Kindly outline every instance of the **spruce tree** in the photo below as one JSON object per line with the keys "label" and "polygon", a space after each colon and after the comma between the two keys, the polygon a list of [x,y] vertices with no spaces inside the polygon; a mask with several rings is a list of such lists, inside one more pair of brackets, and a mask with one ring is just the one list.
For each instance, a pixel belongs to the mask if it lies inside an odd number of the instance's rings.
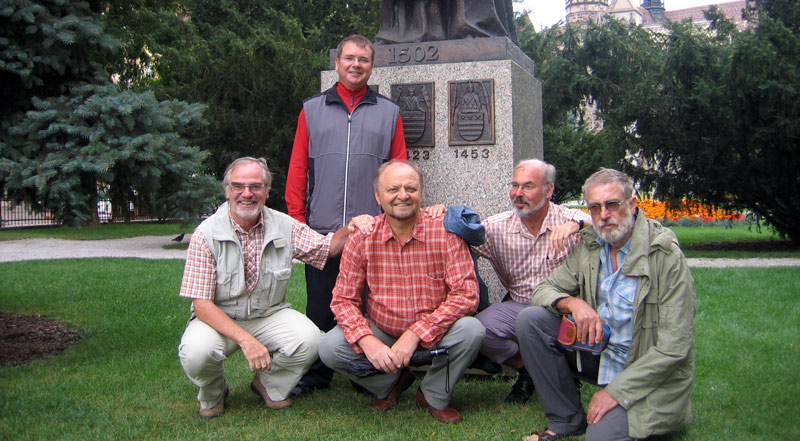
{"label": "spruce tree", "polygon": [[215,181],[204,175],[202,166],[206,153],[188,144],[186,134],[202,125],[203,106],[177,101],[157,101],[152,93],[126,90],[112,83],[102,64],[119,46],[118,41],[104,32],[101,22],[86,3],[57,0],[21,1],[0,0],[0,67],[3,107],[0,122],[0,180],[9,198],[52,213],[60,220],[73,225],[97,222],[98,192],[106,192],[116,204],[126,206],[134,195],[160,217],[187,217],[211,210],[206,201],[219,198]]}

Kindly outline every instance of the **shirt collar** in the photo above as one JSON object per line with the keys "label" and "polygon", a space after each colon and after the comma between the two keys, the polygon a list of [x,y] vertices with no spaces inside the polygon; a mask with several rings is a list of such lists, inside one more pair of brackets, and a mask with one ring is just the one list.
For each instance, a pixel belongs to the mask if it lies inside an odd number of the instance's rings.
{"label": "shirt collar", "polygon": [[[548,210],[545,218],[543,221],[538,236],[548,230],[552,230],[559,225],[557,222],[555,211],[552,206],[552,202],[548,201]],[[511,214],[513,219],[509,225],[508,233],[517,233],[530,236],[534,236],[533,235],[522,222],[520,217],[512,210]]]}
{"label": "shirt collar", "polygon": [[[377,225],[377,236],[381,242],[387,242],[392,239],[399,242],[395,236],[387,219],[385,214],[381,214],[379,217],[379,225]],[[424,210],[420,210],[416,223],[413,229],[409,242],[413,239],[421,242],[425,242],[425,236],[424,219],[428,218]]]}
{"label": "shirt collar", "polygon": [[[250,233],[242,227],[237,223],[233,217],[231,212],[229,212],[229,217],[234,230],[236,233],[241,234],[247,235]],[[259,215],[257,223],[253,227],[250,232],[258,231],[263,225],[263,211]]]}

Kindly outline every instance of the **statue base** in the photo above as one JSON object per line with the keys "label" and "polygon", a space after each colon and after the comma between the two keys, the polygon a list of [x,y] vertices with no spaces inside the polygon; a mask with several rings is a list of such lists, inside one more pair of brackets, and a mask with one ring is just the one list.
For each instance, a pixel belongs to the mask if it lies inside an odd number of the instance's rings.
{"label": "statue base", "polygon": [[[541,84],[533,75],[533,62],[506,38],[486,38],[439,42],[422,43],[418,46],[437,45],[439,59],[432,62],[418,61],[412,53],[409,62],[401,64],[387,63],[380,54],[404,45],[376,46],[376,63],[369,84],[385,96],[395,99],[401,106],[410,160],[419,165],[424,177],[423,206],[441,203],[447,206],[466,205],[479,213],[482,219],[510,209],[509,188],[514,166],[520,159],[543,158]],[[481,275],[490,287],[490,299],[498,302],[505,294],[490,265],[481,259]],[[331,70],[322,72],[321,90],[329,89],[338,79],[337,72]],[[449,51],[450,47],[459,49],[459,57]],[[484,52],[485,47],[495,47],[496,51]],[[506,58],[490,59],[504,53]],[[413,96],[407,93],[415,89]]]}

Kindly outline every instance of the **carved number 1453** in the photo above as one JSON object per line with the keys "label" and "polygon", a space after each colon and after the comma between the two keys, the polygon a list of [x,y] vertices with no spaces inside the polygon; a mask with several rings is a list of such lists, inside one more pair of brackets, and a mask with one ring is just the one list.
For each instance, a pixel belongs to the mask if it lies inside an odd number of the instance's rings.
{"label": "carved number 1453", "polygon": [[489,149],[455,149],[454,152],[456,158],[475,159],[485,159],[489,158]]}

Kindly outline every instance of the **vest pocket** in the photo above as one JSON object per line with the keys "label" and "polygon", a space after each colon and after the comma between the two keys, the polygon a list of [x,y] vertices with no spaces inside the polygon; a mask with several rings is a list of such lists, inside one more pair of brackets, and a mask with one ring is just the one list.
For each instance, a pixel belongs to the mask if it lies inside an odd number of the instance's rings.
{"label": "vest pocket", "polygon": [[240,285],[243,279],[240,275],[241,270],[225,271],[220,271],[218,268],[217,275],[217,279],[215,297],[215,302],[218,303],[236,297],[242,288]]}
{"label": "vest pocket", "polygon": [[[255,289],[251,299],[253,310],[266,311],[271,307],[284,301],[292,270],[291,268],[283,268],[274,270],[268,269],[263,269],[260,276],[259,286]],[[262,293],[260,296],[256,291]]]}

